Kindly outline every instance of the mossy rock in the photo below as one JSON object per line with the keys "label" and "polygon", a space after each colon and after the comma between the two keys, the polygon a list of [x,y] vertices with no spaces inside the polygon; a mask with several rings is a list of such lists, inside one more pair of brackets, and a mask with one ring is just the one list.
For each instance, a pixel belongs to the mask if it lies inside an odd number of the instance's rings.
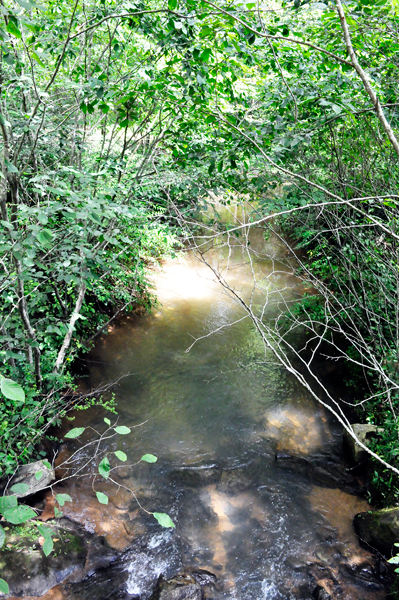
{"label": "mossy rock", "polygon": [[[11,494],[21,498],[30,496],[48,487],[51,482],[55,480],[55,474],[53,469],[46,466],[43,461],[38,461],[20,466],[17,473],[9,480],[5,478],[0,481],[0,490],[4,490],[7,485],[6,494]],[[17,484],[24,484],[27,486],[26,491],[19,491],[21,492],[12,491],[11,488]]]}
{"label": "mossy rock", "polygon": [[79,581],[85,577],[88,567],[93,568],[98,561],[104,567],[104,557],[109,558],[105,562],[109,562],[114,559],[114,554],[106,545],[103,539],[89,534],[67,519],[63,518],[59,522],[45,523],[46,528],[52,529],[52,538],[54,542],[54,550],[47,558],[44,554],[41,545],[40,534],[34,523],[28,523],[22,526],[15,526],[2,523],[6,530],[6,541],[0,553],[0,567],[1,577],[8,583],[10,590],[10,595],[22,598],[29,596],[41,596],[52,588],[68,578],[69,581]]}
{"label": "mossy rock", "polygon": [[387,557],[391,557],[393,553],[393,544],[399,542],[399,507],[385,509],[361,513],[355,516],[354,521],[355,529],[360,541],[372,548],[377,550]]}
{"label": "mossy rock", "polygon": [[[348,457],[353,464],[360,464],[366,462],[370,456],[354,439],[345,429],[343,435],[344,448]],[[367,447],[369,447],[371,440],[381,435],[384,431],[384,429],[371,424],[353,424],[352,427],[354,433],[359,441]]]}
{"label": "mossy rock", "polygon": [[187,567],[183,569],[172,578],[167,580],[161,576],[153,593],[150,600],[215,600],[221,597],[222,587],[220,582],[214,574],[206,570]]}

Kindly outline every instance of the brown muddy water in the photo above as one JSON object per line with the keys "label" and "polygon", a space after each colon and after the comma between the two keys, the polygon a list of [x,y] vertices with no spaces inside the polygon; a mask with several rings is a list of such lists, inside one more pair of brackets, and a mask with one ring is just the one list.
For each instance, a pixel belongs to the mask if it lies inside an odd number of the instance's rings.
{"label": "brown muddy water", "polygon": [[[169,513],[177,528],[164,530],[140,508],[126,489],[117,490],[104,481],[94,485],[111,496],[108,506],[99,505],[88,479],[71,480],[63,489],[75,499],[64,506],[64,513],[83,523],[88,530],[104,535],[109,545],[123,552],[113,566],[90,575],[80,584],[70,585],[49,597],[79,600],[129,598],[149,599],[160,574],[169,579],[182,567],[202,568],[216,574],[220,582],[215,598],[234,600],[311,600],[318,584],[336,600],[382,600],[386,594],[380,575],[380,560],[360,546],[352,526],[353,515],[370,507],[358,494],[358,482],[345,471],[341,427],[276,363],[264,360],[264,350],[242,308],[215,281],[211,271],[188,253],[182,259],[170,262],[154,277],[159,304],[149,316],[126,316],[100,338],[86,361],[90,374],[85,383],[93,387],[125,375],[115,389],[120,423],[134,428],[132,433],[109,443],[108,451],[122,450],[128,455],[128,464],[137,462],[144,453],[156,454],[158,462],[121,468],[115,478],[134,491],[146,510]],[[207,254],[212,265],[222,267],[230,284],[257,303],[269,293],[264,319],[275,317],[282,295],[287,302],[304,292],[293,276],[283,247],[272,237],[266,243],[260,230],[252,232],[252,265],[241,248],[216,247]],[[103,408],[77,414],[73,426],[89,424],[103,430]],[[75,441],[64,454],[78,447]],[[195,338],[202,338],[187,352]],[[119,462],[109,455],[113,467]],[[254,290],[254,272],[258,282]]]}

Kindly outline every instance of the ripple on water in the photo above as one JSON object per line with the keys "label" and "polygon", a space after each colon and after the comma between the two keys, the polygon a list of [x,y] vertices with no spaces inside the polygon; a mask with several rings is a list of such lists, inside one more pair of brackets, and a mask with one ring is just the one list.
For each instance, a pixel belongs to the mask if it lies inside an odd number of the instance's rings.
{"label": "ripple on water", "polygon": [[139,597],[144,600],[150,596],[158,578],[162,575],[167,578],[173,576],[177,569],[181,567],[181,561],[177,549],[174,537],[174,533],[169,530],[165,530],[150,537],[150,538],[142,551],[135,551],[128,562],[128,571],[129,575],[126,586],[128,594]]}
{"label": "ripple on water", "polygon": [[278,589],[274,583],[268,580],[263,580],[261,583],[261,600],[271,600],[277,597],[279,593]]}

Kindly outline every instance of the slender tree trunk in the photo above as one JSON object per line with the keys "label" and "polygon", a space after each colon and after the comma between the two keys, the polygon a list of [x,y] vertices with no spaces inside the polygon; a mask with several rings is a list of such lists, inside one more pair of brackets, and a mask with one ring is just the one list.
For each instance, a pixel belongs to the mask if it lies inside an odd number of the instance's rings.
{"label": "slender tree trunk", "polygon": [[0,188],[0,205],[2,220],[7,222],[9,221],[7,207],[7,192],[8,188],[7,183],[7,171],[6,162],[9,158],[9,139],[8,134],[5,123],[5,119],[2,113],[0,113],[0,126],[2,134],[3,140],[3,152],[1,158],[1,165]]}
{"label": "slender tree trunk", "polygon": [[23,324],[28,337],[35,345],[31,349],[33,353],[36,382],[38,389],[40,389],[42,380],[41,373],[41,355],[37,340],[35,331],[31,324],[24,289],[23,281],[21,277],[22,271],[21,261],[14,258],[14,262],[17,272],[17,283],[18,303],[18,307]]}
{"label": "slender tree trunk", "polygon": [[75,324],[79,316],[80,312],[83,302],[85,294],[86,289],[86,285],[83,281],[80,286],[74,310],[70,319],[67,333],[65,336],[63,343],[59,352],[57,358],[55,366],[55,372],[59,372],[58,371],[64,362],[66,352],[69,347],[71,342]]}
{"label": "slender tree trunk", "polygon": [[336,0],[336,5],[343,33],[345,44],[353,66],[360,78],[366,91],[370,98],[378,118],[391,143],[394,148],[397,155],[399,156],[399,143],[391,127],[384,114],[378,97],[370,83],[368,76],[359,63],[355,52],[353,48],[351,38],[344,11],[340,0]]}
{"label": "slender tree trunk", "polygon": [[[5,338],[8,337],[7,331],[3,325],[0,326],[0,331],[1,333]],[[9,363],[12,368],[15,368],[16,365],[13,357],[9,357],[8,360]],[[10,343],[8,342],[10,341],[6,341],[5,344],[9,352],[12,352],[12,348]]]}

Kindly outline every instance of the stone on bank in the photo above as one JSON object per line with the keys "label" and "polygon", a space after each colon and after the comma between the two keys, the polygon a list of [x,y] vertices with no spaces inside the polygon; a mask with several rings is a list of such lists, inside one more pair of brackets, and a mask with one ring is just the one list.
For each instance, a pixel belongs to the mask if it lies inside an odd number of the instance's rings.
{"label": "stone on bank", "polygon": [[354,523],[355,529],[360,541],[366,544],[373,549],[377,550],[390,559],[391,555],[396,553],[393,544],[399,542],[399,506],[394,508],[384,509],[362,513],[355,516]]}

